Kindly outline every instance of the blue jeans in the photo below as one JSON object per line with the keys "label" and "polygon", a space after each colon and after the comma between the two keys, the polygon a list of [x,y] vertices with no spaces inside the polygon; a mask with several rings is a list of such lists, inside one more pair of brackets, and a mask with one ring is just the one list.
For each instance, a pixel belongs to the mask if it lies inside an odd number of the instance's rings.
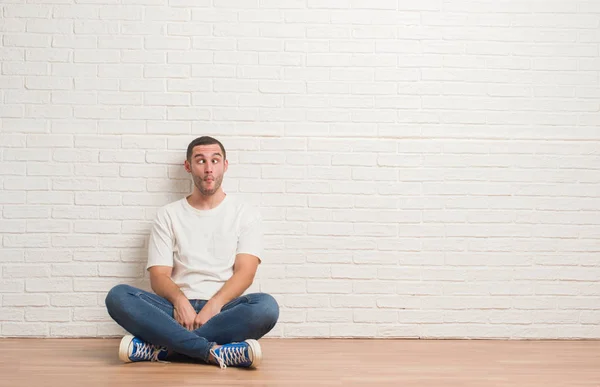
{"label": "blue jeans", "polygon": [[[210,350],[215,344],[219,345],[234,342],[239,342],[249,339],[259,339],[271,330],[275,325],[279,316],[279,308],[275,298],[265,293],[248,294],[237,298],[224,305],[220,312],[195,331],[187,330],[173,318],[173,305],[166,299],[155,294],[124,284],[112,288],[106,296],[106,305],[109,315],[125,330],[147,342],[164,347],[175,354],[169,356],[169,360],[187,360],[208,362]],[[189,300],[197,314],[206,303],[206,300]]]}

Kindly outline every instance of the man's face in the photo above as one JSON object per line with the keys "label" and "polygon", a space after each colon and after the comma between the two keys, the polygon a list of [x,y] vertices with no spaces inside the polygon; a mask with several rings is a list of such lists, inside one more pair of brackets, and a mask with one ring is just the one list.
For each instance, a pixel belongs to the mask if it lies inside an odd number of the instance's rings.
{"label": "man's face", "polygon": [[227,160],[223,160],[223,155],[219,144],[212,144],[210,145],[200,145],[194,147],[190,161],[186,160],[185,165],[187,171],[191,173],[194,184],[203,196],[212,196],[221,186],[224,174],[227,170],[228,164]]}

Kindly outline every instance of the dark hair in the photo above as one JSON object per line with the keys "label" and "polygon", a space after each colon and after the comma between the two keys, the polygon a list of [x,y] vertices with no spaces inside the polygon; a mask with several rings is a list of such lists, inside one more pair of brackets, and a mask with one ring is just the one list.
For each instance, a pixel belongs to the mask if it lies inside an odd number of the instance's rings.
{"label": "dark hair", "polygon": [[223,152],[223,159],[226,159],[226,152],[221,142],[214,138],[209,136],[203,136],[195,139],[188,145],[187,152],[186,156],[187,160],[191,162],[192,153],[195,146],[203,145],[207,145],[218,144]]}

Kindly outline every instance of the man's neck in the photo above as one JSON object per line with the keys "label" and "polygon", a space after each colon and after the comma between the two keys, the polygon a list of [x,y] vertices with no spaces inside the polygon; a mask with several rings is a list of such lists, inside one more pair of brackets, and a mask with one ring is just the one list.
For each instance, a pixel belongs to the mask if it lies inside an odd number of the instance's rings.
{"label": "man's neck", "polygon": [[189,204],[193,207],[199,210],[208,210],[212,209],[216,207],[225,199],[226,195],[221,188],[212,195],[208,196],[202,195],[196,188],[192,193],[192,194],[186,197]]}

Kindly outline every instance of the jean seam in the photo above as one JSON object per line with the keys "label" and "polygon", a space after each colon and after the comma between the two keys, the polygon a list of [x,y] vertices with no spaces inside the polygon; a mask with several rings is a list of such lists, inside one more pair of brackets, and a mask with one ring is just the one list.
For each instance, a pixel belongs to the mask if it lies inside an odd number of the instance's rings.
{"label": "jean seam", "polygon": [[146,302],[147,300],[147,302],[155,307],[157,306],[153,304],[156,303],[154,302],[161,304],[162,306],[169,307],[173,308],[173,305],[169,303],[163,303],[162,301],[158,301],[150,298],[146,296],[146,294],[142,292],[139,292],[135,294],[133,293],[129,293],[139,298],[142,298],[142,295],[144,298]]}
{"label": "jean seam", "polygon": [[[147,304],[158,310],[168,316],[171,317],[172,320],[170,320],[171,322],[176,324],[179,325],[175,319],[163,310],[158,307],[152,303],[150,302]],[[141,299],[144,294],[142,293],[138,294],[140,295],[133,295]]]}
{"label": "jean seam", "polygon": [[207,363],[209,363],[211,353],[210,355],[210,352],[211,348],[217,344],[214,342],[208,342],[208,348],[206,352],[204,361]]}

